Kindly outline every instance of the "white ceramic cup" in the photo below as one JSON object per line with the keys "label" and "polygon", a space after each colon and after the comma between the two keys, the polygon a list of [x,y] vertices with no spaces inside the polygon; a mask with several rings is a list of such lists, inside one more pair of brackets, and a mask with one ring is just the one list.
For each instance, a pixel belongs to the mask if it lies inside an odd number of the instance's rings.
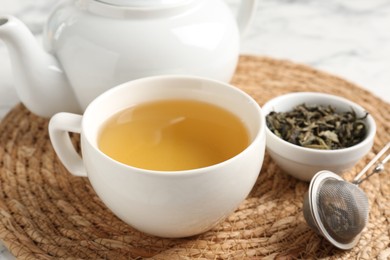
{"label": "white ceramic cup", "polygon": [[[184,237],[198,234],[208,230],[231,214],[248,195],[256,181],[263,162],[265,146],[265,119],[259,106],[249,95],[235,87],[225,83],[203,78],[184,76],[157,76],[128,82],[109,90],[98,97],[88,106],[83,116],[69,113],[59,113],[53,116],[49,125],[49,132],[54,149],[64,165],[73,175],[88,177],[95,191],[109,209],[126,223],[143,232],[162,237]],[[187,99],[208,102],[229,110],[240,118],[249,132],[250,144],[246,149],[234,157],[223,162],[207,167],[190,170],[166,172],[141,169],[126,165],[112,159],[98,149],[97,138],[102,124],[115,113],[133,105],[149,101],[164,99]],[[68,132],[81,133],[82,158],[78,155],[71,143]]]}

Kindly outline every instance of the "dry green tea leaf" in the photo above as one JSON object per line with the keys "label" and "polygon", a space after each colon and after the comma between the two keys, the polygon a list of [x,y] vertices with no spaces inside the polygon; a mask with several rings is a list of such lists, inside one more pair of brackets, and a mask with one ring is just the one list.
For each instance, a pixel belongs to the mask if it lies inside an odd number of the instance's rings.
{"label": "dry green tea leaf", "polygon": [[364,121],[368,114],[360,118],[356,116],[355,111],[337,112],[333,106],[311,105],[302,104],[295,107],[292,111],[286,112],[277,112],[273,111],[266,116],[266,122],[269,129],[277,136],[289,142],[303,147],[319,149],[338,149],[352,146],[360,142],[365,138],[367,130]]}

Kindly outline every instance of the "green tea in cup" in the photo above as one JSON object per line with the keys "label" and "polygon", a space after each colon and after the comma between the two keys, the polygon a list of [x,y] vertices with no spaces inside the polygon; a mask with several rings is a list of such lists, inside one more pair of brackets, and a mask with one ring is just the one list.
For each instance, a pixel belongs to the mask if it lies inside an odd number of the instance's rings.
{"label": "green tea in cup", "polygon": [[195,169],[210,166],[227,160],[242,152],[249,144],[249,134],[244,125],[238,117],[225,109],[209,103],[199,101],[178,99],[179,100],[166,100],[152,101],[132,106],[117,113],[105,122],[99,134],[98,142],[100,150],[110,157],[122,163],[139,168],[162,171],[175,171]]}

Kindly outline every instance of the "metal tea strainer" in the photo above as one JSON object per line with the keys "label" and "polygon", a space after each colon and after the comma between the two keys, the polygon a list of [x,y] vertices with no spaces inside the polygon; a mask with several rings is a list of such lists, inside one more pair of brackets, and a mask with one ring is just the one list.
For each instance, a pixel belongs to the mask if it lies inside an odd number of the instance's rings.
{"label": "metal tea strainer", "polygon": [[384,170],[384,166],[390,159],[390,153],[373,168],[372,172],[364,178],[360,179],[386,152],[390,147],[390,143],[388,143],[367,165],[354,179],[352,182],[348,182],[335,173],[326,170],[318,172],[311,181],[308,192],[305,195],[303,209],[305,220],[312,229],[326,238],[331,243],[338,248],[346,250],[351,248],[357,244],[361,232],[367,223],[369,210],[369,206],[368,199],[364,191],[357,186],[373,174],[379,173]]}

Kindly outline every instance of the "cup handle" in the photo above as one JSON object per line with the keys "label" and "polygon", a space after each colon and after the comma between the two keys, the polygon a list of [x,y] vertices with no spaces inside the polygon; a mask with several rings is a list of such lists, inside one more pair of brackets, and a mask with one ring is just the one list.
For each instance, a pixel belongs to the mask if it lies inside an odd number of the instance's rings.
{"label": "cup handle", "polygon": [[241,0],[241,4],[238,13],[237,18],[237,22],[239,30],[241,37],[245,33],[249,26],[255,13],[258,1],[259,0]]}
{"label": "cup handle", "polygon": [[49,126],[49,135],[54,149],[57,155],[65,167],[71,174],[76,176],[87,177],[87,173],[82,159],[80,155],[76,151],[70,139],[69,132],[81,133],[81,126],[82,116],[70,113],[65,113],[61,112],[56,114],[50,119]]}

